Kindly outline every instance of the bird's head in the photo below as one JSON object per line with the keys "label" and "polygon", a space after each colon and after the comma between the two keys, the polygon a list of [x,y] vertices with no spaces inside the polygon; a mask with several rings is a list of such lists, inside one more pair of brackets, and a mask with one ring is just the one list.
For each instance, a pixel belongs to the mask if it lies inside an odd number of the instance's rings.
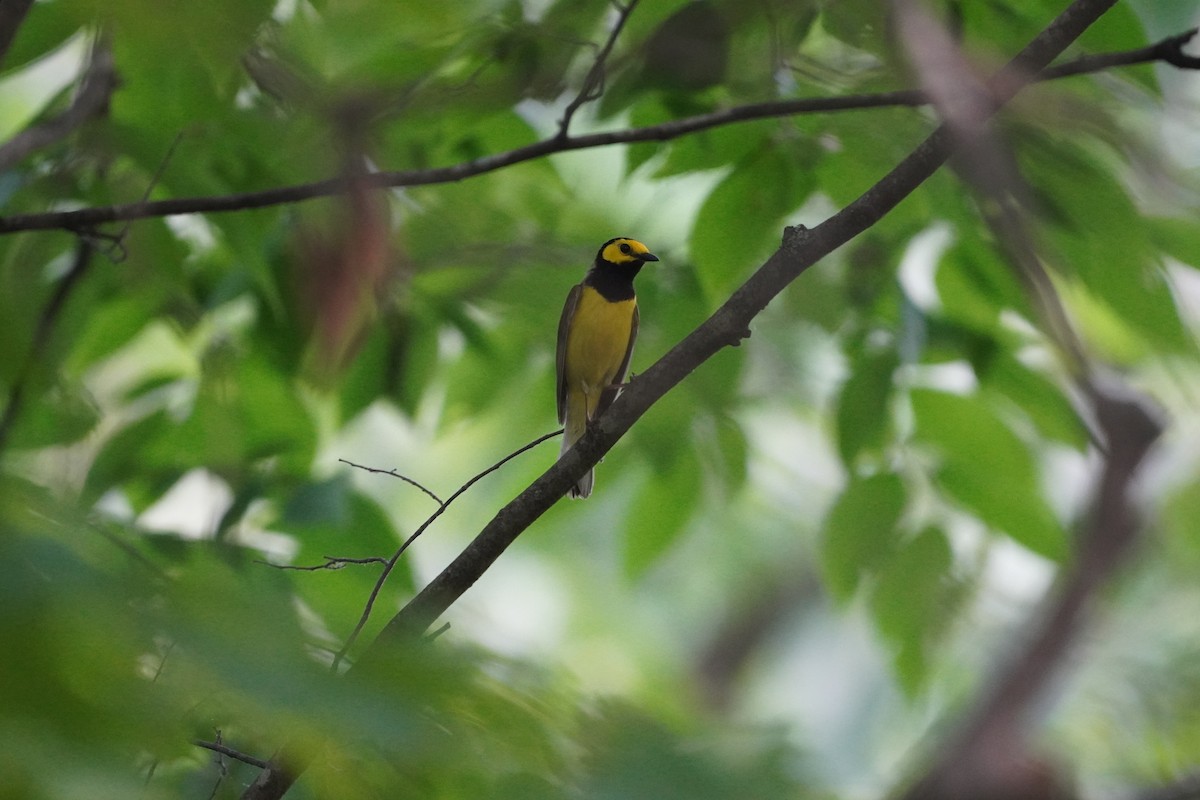
{"label": "bird's head", "polygon": [[646,262],[659,261],[658,257],[651,253],[644,243],[626,237],[616,237],[603,244],[597,254],[596,263],[598,267],[606,263],[613,265],[640,265]]}

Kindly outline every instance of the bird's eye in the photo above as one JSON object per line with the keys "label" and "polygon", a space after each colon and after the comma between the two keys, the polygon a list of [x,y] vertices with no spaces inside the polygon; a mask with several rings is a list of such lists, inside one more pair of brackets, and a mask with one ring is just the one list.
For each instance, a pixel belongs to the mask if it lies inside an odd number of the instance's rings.
{"label": "bird's eye", "polygon": [[621,252],[627,255],[632,253],[631,248],[628,243],[621,243],[620,248]]}

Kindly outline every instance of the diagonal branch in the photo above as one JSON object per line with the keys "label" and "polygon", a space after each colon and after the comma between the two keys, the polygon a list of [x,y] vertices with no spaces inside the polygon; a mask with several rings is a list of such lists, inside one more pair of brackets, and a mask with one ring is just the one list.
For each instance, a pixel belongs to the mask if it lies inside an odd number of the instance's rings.
{"label": "diagonal branch", "polygon": [[[447,166],[427,169],[377,172],[363,178],[369,188],[379,189],[455,182],[557,153],[621,144],[670,140],[709,129],[742,122],[817,113],[833,113],[895,106],[912,107],[927,104],[927,97],[917,89],[836,97],[803,98],[750,104],[648,126],[574,136],[555,136],[510,150]],[[58,229],[78,231],[113,222],[195,213],[219,213],[297,203],[346,191],[346,181],[341,177],[265,190],[203,197],[171,198],[157,201],[0,217],[0,236],[20,231]],[[1070,68],[1074,61],[1040,75],[1037,70],[1027,70],[1040,81],[1089,73],[1114,67],[1163,61],[1187,68],[1200,68],[1199,59],[1182,54],[1182,46],[1194,35],[1194,31],[1167,39],[1151,47],[1094,57],[1078,68]],[[1030,79],[1023,75],[1016,79],[1022,85]],[[1028,63],[1042,63],[1042,59],[1030,59]]]}

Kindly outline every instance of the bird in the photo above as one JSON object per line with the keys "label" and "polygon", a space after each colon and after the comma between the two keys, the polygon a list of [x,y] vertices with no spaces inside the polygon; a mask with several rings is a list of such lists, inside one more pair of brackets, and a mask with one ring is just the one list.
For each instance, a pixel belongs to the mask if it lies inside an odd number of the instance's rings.
{"label": "bird", "polygon": [[[639,314],[633,281],[644,264],[660,260],[642,242],[627,237],[615,237],[602,245],[582,282],[572,288],[565,302],[558,328],[556,374],[558,421],[565,426],[559,458],[566,454],[584,433],[588,425],[609,407],[624,386],[639,326]],[[593,492],[594,469],[589,471],[568,491],[571,498],[586,498]]]}

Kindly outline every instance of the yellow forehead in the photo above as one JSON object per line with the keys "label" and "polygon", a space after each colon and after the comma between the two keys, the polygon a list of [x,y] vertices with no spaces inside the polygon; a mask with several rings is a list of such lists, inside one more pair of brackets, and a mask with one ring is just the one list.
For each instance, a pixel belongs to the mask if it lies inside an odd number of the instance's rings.
{"label": "yellow forehead", "polygon": [[649,252],[649,248],[639,241],[628,238],[616,238],[607,243],[601,250],[601,257],[606,261],[616,264],[626,263],[638,260],[638,256]]}

